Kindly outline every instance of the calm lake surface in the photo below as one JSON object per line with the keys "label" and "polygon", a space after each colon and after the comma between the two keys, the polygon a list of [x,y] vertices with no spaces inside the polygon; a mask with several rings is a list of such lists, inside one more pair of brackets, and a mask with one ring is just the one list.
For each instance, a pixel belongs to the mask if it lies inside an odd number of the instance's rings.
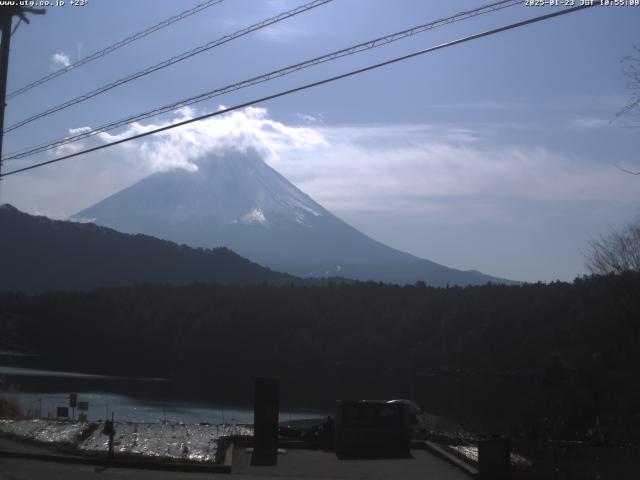
{"label": "calm lake surface", "polygon": [[[153,423],[168,422],[226,424],[253,424],[253,410],[245,406],[220,405],[190,401],[181,401],[164,394],[168,380],[156,378],[130,378],[106,376],[83,373],[8,366],[0,366],[0,395],[14,399],[20,404],[23,414],[43,418],[55,418],[57,407],[69,407],[69,392],[78,393],[77,400],[89,402],[87,416],[89,420],[99,420],[111,417],[112,412],[117,421],[148,422]],[[280,421],[323,417],[321,412],[293,410],[281,406]],[[76,409],[76,418],[80,412]],[[69,415],[73,415],[70,408]]]}

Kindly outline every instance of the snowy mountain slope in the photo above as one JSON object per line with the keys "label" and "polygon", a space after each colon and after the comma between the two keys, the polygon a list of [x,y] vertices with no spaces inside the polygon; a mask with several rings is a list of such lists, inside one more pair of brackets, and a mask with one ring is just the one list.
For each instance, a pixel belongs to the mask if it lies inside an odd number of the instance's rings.
{"label": "snowy mountain slope", "polygon": [[199,171],[191,172],[180,169],[153,174],[72,217],[76,220],[87,220],[127,233],[142,233],[196,247],[225,246],[252,260],[273,268],[303,276],[339,276],[358,279],[410,283],[420,279],[433,285],[456,284],[476,284],[502,280],[471,271],[467,272],[451,269],[391,248],[370,238],[336,217],[293,185],[267,164],[253,151],[246,154],[238,153],[210,157],[198,163]]}

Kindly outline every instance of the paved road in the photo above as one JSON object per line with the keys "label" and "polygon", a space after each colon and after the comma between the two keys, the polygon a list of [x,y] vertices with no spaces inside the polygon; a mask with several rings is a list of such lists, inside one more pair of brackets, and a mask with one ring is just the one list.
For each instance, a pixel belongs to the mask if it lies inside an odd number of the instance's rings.
{"label": "paved road", "polygon": [[424,450],[411,450],[411,458],[385,459],[351,459],[339,460],[334,453],[315,450],[305,450],[289,449],[286,454],[278,455],[278,466],[250,466],[251,455],[242,449],[235,448],[233,459],[233,471],[232,476],[234,480],[244,475],[248,478],[277,478],[318,480],[328,478],[337,479],[384,480],[394,480],[398,479],[407,480],[419,479],[440,480],[470,480],[469,476],[428,452]]}
{"label": "paved road", "polygon": [[414,453],[415,460],[398,461],[394,460],[350,460],[336,468],[335,464],[327,465],[321,457],[302,468],[298,461],[303,459],[301,455],[292,462],[282,462],[280,467],[254,467],[240,468],[229,474],[168,472],[153,470],[106,468],[92,466],[20,459],[0,458],[0,480],[74,480],[97,479],[167,480],[171,479],[200,480],[213,478],[231,480],[271,479],[278,480],[307,479],[311,480],[332,479],[398,479],[469,480],[467,476],[456,470],[425,452]]}
{"label": "paved road", "polygon": [[214,478],[232,480],[270,479],[277,480],[303,479],[308,480],[337,479],[370,479],[377,480],[396,479],[469,480],[467,476],[425,451],[413,451],[413,459],[387,460],[336,460],[335,455],[312,451],[290,451],[279,458],[279,465],[275,467],[251,467],[243,457],[244,452],[238,452],[238,463],[234,457],[234,470],[232,474],[169,472],[165,471],[113,468],[104,468],[95,466],[10,458],[0,458],[0,480],[74,480],[97,479],[167,480],[171,479],[200,480]]}
{"label": "paved road", "polygon": [[44,447],[37,446],[33,444],[26,442],[9,439],[0,437],[0,451],[13,452],[24,453],[41,454],[50,455],[54,454],[54,455],[59,453],[55,450]]}
{"label": "paved road", "polygon": [[[176,479],[192,480],[217,478],[231,480],[281,479],[285,480],[300,479],[310,480],[333,479],[384,480],[390,479],[467,480],[471,477],[424,450],[412,450],[411,458],[389,459],[359,459],[339,460],[334,453],[315,450],[289,449],[283,454],[278,455],[278,464],[274,466],[251,466],[251,454],[243,448],[236,447],[233,454],[233,469],[231,474],[211,473],[194,473],[118,468],[104,468],[99,466],[45,461],[20,458],[0,457],[0,480],[41,480],[128,479],[138,480],[155,479],[161,480]],[[0,450],[36,454],[63,454],[51,449],[6,439],[0,439]]]}
{"label": "paved road", "polygon": [[170,472],[151,470],[104,468],[95,466],[20,459],[0,458],[0,480],[36,480],[40,479],[51,480],[117,479],[149,480],[153,479],[164,480],[174,479],[197,480],[216,478],[224,478],[230,480],[229,475],[221,474]]}

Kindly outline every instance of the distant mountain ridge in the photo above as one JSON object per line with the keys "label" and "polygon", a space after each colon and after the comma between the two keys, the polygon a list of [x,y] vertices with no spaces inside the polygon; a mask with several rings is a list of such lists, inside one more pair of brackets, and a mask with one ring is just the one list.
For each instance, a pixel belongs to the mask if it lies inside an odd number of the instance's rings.
{"label": "distant mountain ridge", "polygon": [[266,282],[273,285],[282,285],[301,282],[297,278],[265,268],[243,258],[226,248],[207,250],[193,248],[141,234],[135,235],[126,234],[92,224],[53,220],[45,217],[28,215],[9,205],[0,205],[0,249],[3,253],[0,271],[0,291],[37,292],[47,290],[86,290],[98,287],[119,286],[147,283],[182,285],[197,282],[211,282],[236,285],[258,285]]}
{"label": "distant mountain ridge", "polygon": [[340,276],[353,279],[400,283],[413,283],[419,280],[434,286],[457,285],[475,285],[487,283],[515,283],[508,280],[491,276],[472,270],[466,271],[454,269],[389,247],[365,235],[332,214],[264,162],[256,152],[251,150],[210,156],[197,162],[198,170],[194,172],[181,169],[155,173],[74,215],[72,219],[83,219],[127,233],[141,233],[197,247],[226,246],[244,257],[274,269],[302,277]]}
{"label": "distant mountain ridge", "polygon": [[91,221],[127,233],[142,233],[196,247],[209,247],[225,246],[245,257],[274,269],[302,277],[340,276],[353,279],[400,283],[413,283],[419,280],[435,286],[514,282],[473,271],[456,270],[391,248],[367,236],[333,215],[264,162],[256,152],[251,150],[245,153],[235,152],[221,156],[212,155],[197,162],[198,170],[194,172],[181,169],[155,173],[129,187],[74,215],[71,219]]}

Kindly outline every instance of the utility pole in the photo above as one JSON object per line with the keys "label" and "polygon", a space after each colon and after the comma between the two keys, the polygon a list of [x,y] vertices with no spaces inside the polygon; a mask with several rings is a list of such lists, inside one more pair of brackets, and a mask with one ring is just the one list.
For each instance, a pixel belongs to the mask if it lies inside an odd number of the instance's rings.
{"label": "utility pole", "polygon": [[18,16],[20,21],[29,22],[25,13],[42,14],[46,13],[44,9],[37,9],[22,7],[17,4],[13,5],[0,7],[0,28],[2,31],[0,49],[0,174],[2,171],[2,158],[4,131],[4,119],[6,103],[6,93],[7,79],[9,60],[10,45],[12,21],[14,16]]}

